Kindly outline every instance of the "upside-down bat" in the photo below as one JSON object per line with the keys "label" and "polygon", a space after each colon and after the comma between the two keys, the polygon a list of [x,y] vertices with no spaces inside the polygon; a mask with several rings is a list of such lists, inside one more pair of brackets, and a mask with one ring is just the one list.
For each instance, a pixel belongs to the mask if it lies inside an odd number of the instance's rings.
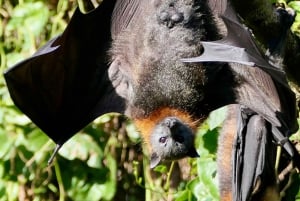
{"label": "upside-down bat", "polygon": [[[57,151],[68,139],[98,116],[110,112],[116,112],[124,114],[131,118],[147,143],[151,152],[151,167],[156,166],[161,160],[177,159],[187,156],[194,157],[198,156],[194,144],[195,129],[203,122],[210,112],[224,105],[235,104],[241,109],[236,114],[239,120],[236,124],[236,133],[233,138],[244,140],[240,149],[237,145],[230,148],[230,153],[236,155],[232,162],[234,167],[232,171],[233,189],[232,200],[249,200],[257,179],[266,168],[266,152],[260,151],[273,140],[282,145],[292,158],[298,156],[287,137],[297,129],[295,98],[288,85],[284,74],[279,67],[271,65],[261,53],[249,31],[240,22],[233,9],[227,1],[183,0],[104,0],[99,7],[84,15],[77,9],[66,29],[63,33],[50,41],[31,57],[8,70],[4,75],[12,98],[18,107],[57,144]],[[238,169],[243,167],[243,161],[254,157],[262,167],[253,166],[248,176],[243,178],[246,173]],[[223,22],[227,32],[226,37],[222,37],[220,27],[216,21]],[[254,144],[258,151],[248,155],[243,152]],[[261,135],[263,139],[259,145],[250,135]],[[218,19],[213,18],[216,14],[222,17]]]}

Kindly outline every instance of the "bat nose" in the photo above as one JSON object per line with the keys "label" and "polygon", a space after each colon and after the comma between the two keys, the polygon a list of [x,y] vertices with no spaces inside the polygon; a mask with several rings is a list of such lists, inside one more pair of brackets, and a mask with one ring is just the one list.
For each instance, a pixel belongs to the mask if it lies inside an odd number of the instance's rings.
{"label": "bat nose", "polygon": [[172,137],[176,142],[180,143],[184,143],[185,140],[184,135],[187,133],[185,132],[189,132],[189,129],[178,119],[174,117],[168,117],[164,119],[163,124],[170,129],[170,132]]}
{"label": "bat nose", "polygon": [[177,118],[172,117],[168,117],[164,119],[163,124],[170,129],[172,129],[176,127],[180,122]]}

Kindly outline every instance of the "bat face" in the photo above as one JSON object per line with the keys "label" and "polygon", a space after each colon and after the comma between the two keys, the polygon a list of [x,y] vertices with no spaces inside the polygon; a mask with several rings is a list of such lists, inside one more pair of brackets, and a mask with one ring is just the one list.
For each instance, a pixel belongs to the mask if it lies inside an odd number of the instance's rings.
{"label": "bat face", "polygon": [[194,147],[194,134],[192,130],[189,126],[184,124],[181,120],[176,117],[166,117],[155,126],[150,136],[150,142],[152,146],[152,152],[150,166],[152,168],[156,166],[160,161],[164,159],[169,160],[179,159],[187,156],[192,157],[197,157],[199,156]]}
{"label": "bat face", "polygon": [[179,159],[185,157],[199,157],[194,145],[195,133],[197,128],[202,121],[202,119],[193,117],[186,112],[177,109],[164,107],[156,110],[149,115],[145,117],[136,119],[133,120],[137,128],[142,135],[144,140],[148,146],[150,152],[151,158],[150,165],[152,169],[162,161],[167,160],[174,160]]}

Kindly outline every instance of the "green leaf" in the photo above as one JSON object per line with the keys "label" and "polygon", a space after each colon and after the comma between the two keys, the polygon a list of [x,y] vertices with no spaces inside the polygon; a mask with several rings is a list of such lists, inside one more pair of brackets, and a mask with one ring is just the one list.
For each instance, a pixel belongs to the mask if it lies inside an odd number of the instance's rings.
{"label": "green leaf", "polygon": [[6,188],[6,182],[4,180],[0,179],[0,201],[5,201],[9,198],[7,198],[6,190],[7,186]]}
{"label": "green leaf", "polygon": [[34,152],[40,151],[45,144],[49,141],[49,137],[40,130],[40,129],[37,128],[27,135],[28,142],[27,140],[26,143],[26,148],[31,151]]}
{"label": "green leaf", "polygon": [[175,201],[185,201],[189,200],[189,194],[190,194],[189,190],[186,190],[178,192],[175,196],[176,197]]}
{"label": "green leaf", "polygon": [[203,138],[204,148],[208,150],[210,154],[216,154],[217,150],[218,140],[219,133],[217,128],[212,129],[214,130],[208,130],[203,136]]}
{"label": "green leaf", "polygon": [[194,178],[196,179],[193,179],[187,183],[186,188],[190,190],[190,191],[194,191],[196,187],[200,181],[199,182],[199,178]]}
{"label": "green leaf", "polygon": [[166,166],[164,165],[160,165],[156,166],[153,170],[156,172],[162,173],[163,174],[168,172],[168,170]]}
{"label": "green leaf", "polygon": [[96,168],[100,168],[103,167],[102,162],[102,151],[97,147],[98,148],[96,152],[94,152],[90,153],[89,160],[88,158],[87,165],[90,167]]}
{"label": "green leaf", "polygon": [[212,112],[209,116],[207,120],[207,122],[209,126],[210,129],[212,130],[218,127],[220,127],[225,119],[225,114],[227,110],[227,107],[223,107],[221,108],[220,108]]}
{"label": "green leaf", "polygon": [[203,158],[205,159],[199,159],[198,162],[198,175],[201,182],[203,182],[205,189],[202,189],[206,191],[207,197],[211,197],[214,200],[219,200],[219,196],[216,177],[216,164],[214,160],[207,158]]}
{"label": "green leaf", "polygon": [[107,155],[106,157],[107,165],[108,169],[109,167],[110,173],[109,178],[107,180],[105,184],[104,194],[103,198],[106,200],[111,200],[114,196],[116,192],[117,176],[117,165],[116,161],[111,155]]}
{"label": "green leaf", "polygon": [[12,182],[10,181],[6,183],[6,192],[8,192],[10,193],[7,193],[8,199],[8,201],[11,201],[18,200],[19,186],[17,182]]}
{"label": "green leaf", "polygon": [[43,2],[39,1],[37,2],[33,2],[20,4],[16,6],[12,14],[12,18],[9,22],[7,26],[7,30],[15,30],[19,28],[20,27],[27,28],[23,31],[28,31],[36,36],[40,35],[44,28],[49,17],[49,11],[47,7]]}
{"label": "green leaf", "polygon": [[23,114],[20,114],[16,112],[18,111],[10,110],[8,111],[7,112],[7,113],[5,117],[5,121],[6,121],[12,124],[23,126],[28,125],[31,121],[28,117]]}
{"label": "green leaf", "polygon": [[8,160],[10,157],[9,151],[10,152],[14,142],[13,141],[7,134],[4,130],[0,128],[0,156],[1,160]]}
{"label": "green leaf", "polygon": [[129,124],[126,126],[126,130],[131,141],[135,143],[138,143],[139,142],[141,138],[139,132],[137,131],[135,126],[133,125],[135,124]]}
{"label": "green leaf", "polygon": [[70,160],[78,159],[83,161],[87,161],[87,164],[91,167],[98,168],[102,167],[101,161],[103,156],[103,152],[94,140],[93,138],[86,134],[81,133],[79,134],[78,134],[73,137],[68,141],[66,143],[59,152],[60,155]]}
{"label": "green leaf", "polygon": [[300,2],[298,1],[292,1],[288,3],[288,6],[292,8],[297,12],[300,12]]}

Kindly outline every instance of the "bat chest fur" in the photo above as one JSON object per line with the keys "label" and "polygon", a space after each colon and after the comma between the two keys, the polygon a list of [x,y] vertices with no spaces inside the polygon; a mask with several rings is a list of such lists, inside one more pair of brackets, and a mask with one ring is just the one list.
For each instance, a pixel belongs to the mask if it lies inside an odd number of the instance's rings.
{"label": "bat chest fur", "polygon": [[134,70],[134,81],[132,82],[133,96],[129,104],[138,111],[142,111],[142,116],[160,107],[167,106],[174,108],[178,108],[185,111],[196,111],[196,108],[203,99],[203,87],[205,84],[205,72],[202,64],[195,63],[191,64],[182,62],[181,59],[200,55],[202,51],[201,40],[212,40],[216,38],[215,29],[211,24],[213,21],[207,12],[207,8],[203,1],[181,0],[168,0],[164,1],[156,0],[148,5],[149,8],[138,23],[133,23],[118,36],[114,42],[113,51],[113,57],[121,57],[123,61]]}

